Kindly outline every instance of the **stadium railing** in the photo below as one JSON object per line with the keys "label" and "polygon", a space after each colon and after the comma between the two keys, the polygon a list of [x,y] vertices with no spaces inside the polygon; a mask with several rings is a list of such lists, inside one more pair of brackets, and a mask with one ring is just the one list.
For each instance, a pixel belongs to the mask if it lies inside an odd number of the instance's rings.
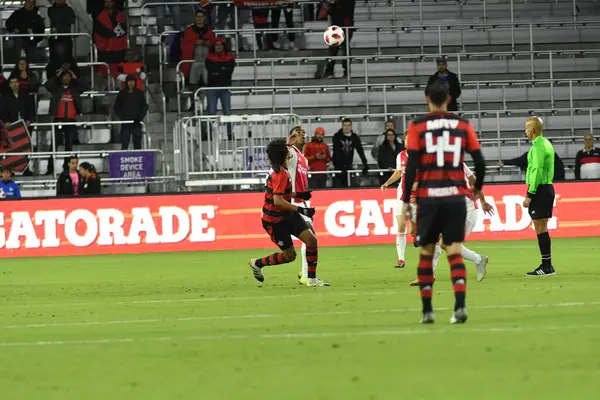
{"label": "stadium railing", "polygon": [[[395,47],[402,47],[402,41],[399,34],[404,33],[421,32],[419,41],[420,53],[425,53],[425,47],[435,46],[425,36],[433,32],[438,37],[434,40],[438,54],[442,54],[444,46],[461,46],[461,52],[466,52],[466,42],[463,35],[466,31],[486,32],[489,36],[488,44],[492,44],[491,38],[498,36],[491,35],[496,31],[503,31],[510,32],[510,41],[500,43],[512,46],[510,51],[515,51],[517,43],[528,46],[530,51],[535,51],[534,31],[539,29],[545,32],[553,28],[553,32],[564,29],[570,33],[574,30],[591,29],[600,29],[600,20],[592,20],[583,22],[562,21],[552,22],[522,22],[512,23],[508,22],[488,23],[458,24],[406,26],[364,26],[344,27],[347,36],[350,29],[355,32],[366,32],[375,36],[373,46],[374,54],[381,54],[381,34],[395,34]],[[251,42],[253,54],[252,58],[258,58],[256,42],[256,35],[274,33],[282,34],[291,32],[318,37],[322,42],[322,29],[310,28],[271,28],[257,30],[253,29],[234,29],[216,30],[215,34],[237,36],[246,36]],[[159,55],[161,64],[166,58],[167,47],[164,43],[164,37],[177,33],[179,31],[166,31],[157,35],[145,35],[149,37],[158,36]],[[460,43],[443,43],[444,32],[461,31]],[[236,40],[234,51],[239,54],[239,46],[240,40]],[[350,41],[346,41],[342,44],[346,47],[347,55],[350,47]],[[522,41],[517,40],[517,32],[522,32],[524,37]]]}
{"label": "stadium railing", "polygon": [[[266,80],[259,77],[258,67],[265,66],[269,68],[270,81],[273,87],[276,83],[275,70],[279,67],[291,64],[301,65],[322,63],[331,60],[341,61],[348,60],[350,65],[346,79],[348,83],[358,75],[364,79],[364,84],[374,77],[369,75],[369,69],[381,62],[410,62],[415,63],[419,62],[432,61],[438,58],[439,54],[393,54],[391,55],[350,56],[282,57],[250,58],[236,58],[236,67],[250,66],[255,67],[252,78],[256,83],[260,80]],[[600,55],[600,50],[596,49],[583,50],[553,50],[531,51],[497,52],[480,52],[450,53],[446,55],[449,61],[455,63],[452,69],[462,82],[462,65],[466,62],[478,60],[488,60],[492,62],[499,62],[509,59],[516,59],[520,57],[529,57],[529,72],[531,79],[535,79],[536,73],[536,60],[547,60],[550,79],[553,79],[555,61],[564,57],[571,57],[593,55]],[[183,81],[183,76],[180,70],[181,65],[194,62],[190,60],[183,60],[176,66],[176,75],[178,80]],[[165,64],[161,62],[159,74],[161,85],[163,81]],[[359,67],[362,73],[353,74],[353,70],[357,70],[355,64],[363,64]],[[505,69],[499,69],[501,74]],[[511,72],[507,67],[506,72]]]}
{"label": "stadium railing", "polygon": [[[295,125],[300,121],[306,132],[308,141],[316,127],[324,127],[328,135],[340,128],[342,118],[350,118],[354,123],[354,127],[363,139],[380,135],[383,128],[383,121],[393,116],[396,120],[397,132],[404,132],[410,120],[422,113],[356,115],[324,115],[307,117],[288,114],[236,116],[229,117],[211,116],[199,116],[180,119],[176,122],[174,132],[175,154],[175,174],[187,180],[192,173],[200,172],[205,173],[217,171],[241,171],[246,174],[268,169],[268,164],[264,150],[269,141],[277,137],[286,137],[291,126]],[[503,132],[523,132],[525,120],[532,115],[540,116],[544,119],[545,129],[549,133],[549,137],[555,138],[562,143],[579,143],[582,139],[573,135],[576,131],[588,133],[594,131],[594,126],[600,126],[600,109],[591,109],[523,110],[512,110],[465,112],[460,114],[471,119],[475,129],[480,132],[483,127],[488,132],[494,132],[494,137],[486,136],[481,139],[486,157],[495,160],[501,160],[518,156],[524,151],[525,137],[506,137]],[[362,130],[362,122],[370,119],[375,120],[379,119],[380,123],[367,123],[376,134],[369,135],[368,131]],[[369,164],[376,164],[378,160],[373,160],[370,153],[371,145],[363,145]],[[564,157],[574,157],[575,153],[572,148],[559,149]],[[228,120],[233,125],[234,137],[231,141],[226,132]],[[561,133],[566,124],[570,125],[571,135],[554,136]]]}
{"label": "stadium railing", "polygon": [[[382,101],[372,105],[383,106],[384,113],[388,114],[388,109],[393,104],[388,98],[389,93],[411,89],[424,90],[425,85],[415,84],[401,84],[379,83],[375,84],[322,85],[262,86],[222,87],[198,88],[194,93],[196,108],[196,113],[200,115],[203,113],[202,100],[203,96],[199,96],[209,90],[229,90],[234,95],[252,95],[263,94],[272,96],[271,106],[262,108],[275,110],[287,107],[290,113],[295,113],[293,97],[301,93],[340,93],[356,91],[365,93],[365,98],[360,100],[360,105],[364,104],[365,114],[369,114],[372,101],[369,95],[380,91]],[[481,98],[483,89],[488,95],[493,87],[500,90],[500,98],[494,98],[495,102],[502,102],[504,109],[508,109],[506,95],[506,91],[511,88],[518,88],[522,87],[529,88],[544,86],[550,87],[550,107],[554,108],[555,98],[554,90],[556,86],[560,88],[568,84],[568,97],[561,100],[569,100],[569,107],[573,108],[574,101],[577,100],[574,95],[574,87],[581,87],[586,85],[595,86],[600,83],[600,79],[594,78],[587,79],[555,79],[495,81],[465,81],[461,83],[462,89],[474,89],[476,98],[469,99],[469,103],[476,103],[476,107],[479,111],[483,102]],[[192,93],[178,90],[178,111],[181,116],[181,97]],[[459,99],[460,108],[466,100],[464,94]],[[281,96],[287,93],[287,105]]]}
{"label": "stadium railing", "polygon": [[[78,32],[74,33],[55,33],[33,34],[5,34],[7,33],[0,34],[0,64],[5,65],[5,49],[4,47],[6,42],[11,39],[22,38],[29,38],[40,37],[46,39],[62,37],[69,37],[75,40],[80,37],[84,37],[88,39],[89,45],[90,62],[97,60],[97,50],[90,34],[83,32]],[[76,46],[74,45],[73,48],[75,52]]]}

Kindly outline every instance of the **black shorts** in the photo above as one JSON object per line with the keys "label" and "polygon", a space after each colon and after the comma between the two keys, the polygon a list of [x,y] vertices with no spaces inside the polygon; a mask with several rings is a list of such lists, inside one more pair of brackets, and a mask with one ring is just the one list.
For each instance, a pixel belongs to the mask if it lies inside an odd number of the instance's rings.
{"label": "black shorts", "polygon": [[532,220],[548,218],[551,218],[554,205],[555,193],[554,189],[552,184],[546,184],[544,185],[539,185],[537,189],[536,194],[531,198],[531,202],[528,211],[530,216]]}
{"label": "black shorts", "polygon": [[265,230],[269,234],[271,241],[277,245],[282,251],[293,247],[293,243],[292,236],[298,237],[301,233],[310,228],[307,222],[303,219],[301,215],[295,212],[281,222],[273,224],[269,224],[263,220],[262,223]]}
{"label": "black shorts", "polygon": [[417,206],[416,232],[419,245],[433,244],[438,242],[440,235],[442,235],[444,244],[449,245],[453,243],[460,243],[464,241],[465,237],[465,226],[467,213],[465,198],[461,196],[454,199],[444,200],[440,200],[436,202],[420,202]]}

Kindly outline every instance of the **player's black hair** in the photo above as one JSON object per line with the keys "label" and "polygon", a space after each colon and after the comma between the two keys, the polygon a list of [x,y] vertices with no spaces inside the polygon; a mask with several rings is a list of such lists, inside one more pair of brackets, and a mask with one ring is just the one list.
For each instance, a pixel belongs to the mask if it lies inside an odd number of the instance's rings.
{"label": "player's black hair", "polygon": [[295,126],[289,131],[289,135],[292,135],[294,131],[299,130],[303,130],[302,126],[298,125],[299,126]]}
{"label": "player's black hair", "polygon": [[268,145],[266,150],[269,161],[274,167],[284,165],[286,160],[288,156],[288,151],[287,140],[283,138],[279,138],[271,141]]}
{"label": "player's black hair", "polygon": [[428,85],[427,89],[426,94],[434,105],[439,107],[446,103],[450,94],[448,82],[437,80],[432,83]]}
{"label": "player's black hair", "polygon": [[351,124],[352,124],[352,122],[349,118],[345,118],[342,120],[342,124],[347,123],[347,122]]}

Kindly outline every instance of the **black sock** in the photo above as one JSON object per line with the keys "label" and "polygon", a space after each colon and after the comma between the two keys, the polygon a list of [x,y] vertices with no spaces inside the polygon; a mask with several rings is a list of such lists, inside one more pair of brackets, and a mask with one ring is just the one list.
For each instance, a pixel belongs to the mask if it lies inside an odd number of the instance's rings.
{"label": "black sock", "polygon": [[551,241],[548,231],[537,235],[539,248],[540,250],[542,262],[542,267],[547,268],[552,267],[551,254]]}

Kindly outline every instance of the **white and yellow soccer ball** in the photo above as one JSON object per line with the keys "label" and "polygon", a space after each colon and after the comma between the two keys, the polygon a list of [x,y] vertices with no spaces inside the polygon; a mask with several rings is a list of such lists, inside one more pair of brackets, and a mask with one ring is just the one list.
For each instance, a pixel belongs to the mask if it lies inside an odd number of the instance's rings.
{"label": "white and yellow soccer ball", "polygon": [[344,41],[345,37],[344,30],[338,26],[332,25],[327,28],[324,33],[324,39],[325,43],[329,46],[337,46],[341,45]]}

